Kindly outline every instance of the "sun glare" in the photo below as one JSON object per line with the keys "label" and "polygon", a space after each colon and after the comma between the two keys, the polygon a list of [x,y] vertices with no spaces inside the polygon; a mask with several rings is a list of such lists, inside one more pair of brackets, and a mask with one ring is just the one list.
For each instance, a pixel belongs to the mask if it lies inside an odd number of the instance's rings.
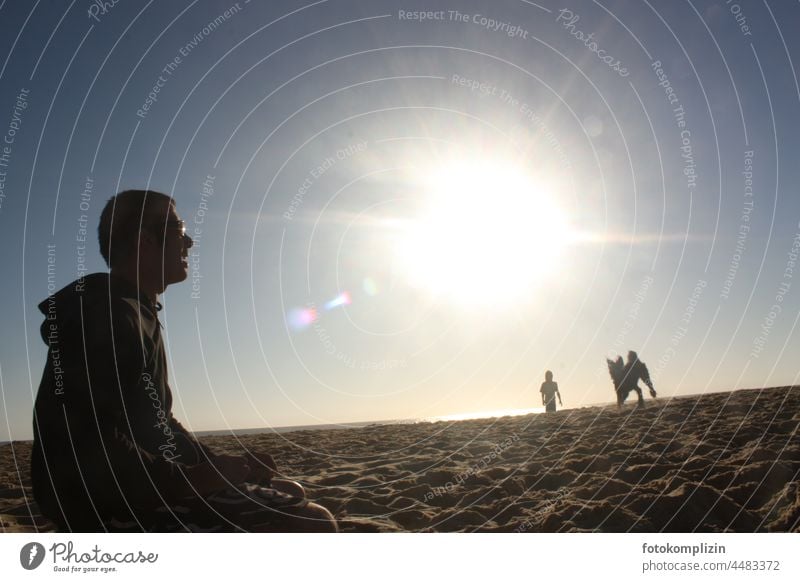
{"label": "sun glare", "polygon": [[463,305],[508,306],[524,298],[538,283],[557,274],[561,255],[570,238],[567,222],[554,197],[551,184],[543,177],[537,179],[511,164],[474,160],[448,164],[430,173],[425,180],[427,203],[420,215],[409,227],[397,243],[396,250],[412,285]]}

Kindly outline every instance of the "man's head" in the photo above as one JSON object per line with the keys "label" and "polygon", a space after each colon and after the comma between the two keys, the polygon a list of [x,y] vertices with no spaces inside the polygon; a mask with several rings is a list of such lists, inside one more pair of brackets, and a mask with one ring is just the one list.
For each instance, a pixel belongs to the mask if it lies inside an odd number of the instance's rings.
{"label": "man's head", "polygon": [[109,199],[102,212],[98,229],[98,237],[102,256],[113,272],[132,276],[149,292],[160,293],[170,284],[185,280],[188,272],[187,254],[193,242],[185,233],[185,228],[176,211],[174,200],[163,193],[147,190],[126,190]]}
{"label": "man's head", "polygon": [[548,371],[550,370],[546,371],[545,376],[546,381],[552,381],[553,377],[553,375],[552,371]]}
{"label": "man's head", "polygon": [[628,361],[629,363],[633,363],[637,361],[638,357],[637,353],[633,351],[629,351],[628,354]]}

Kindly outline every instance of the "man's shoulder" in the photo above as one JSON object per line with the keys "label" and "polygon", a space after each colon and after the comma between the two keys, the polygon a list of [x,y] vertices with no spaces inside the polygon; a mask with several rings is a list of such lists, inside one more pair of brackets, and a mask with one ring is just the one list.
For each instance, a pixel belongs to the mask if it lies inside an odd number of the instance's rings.
{"label": "man's shoulder", "polygon": [[112,332],[116,335],[121,335],[131,334],[139,337],[143,330],[150,336],[153,325],[157,325],[155,318],[146,307],[140,301],[138,297],[128,286],[117,284],[117,280],[106,273],[96,273],[87,277],[83,289],[77,291],[80,303],[81,318],[85,323],[87,330],[104,335]]}

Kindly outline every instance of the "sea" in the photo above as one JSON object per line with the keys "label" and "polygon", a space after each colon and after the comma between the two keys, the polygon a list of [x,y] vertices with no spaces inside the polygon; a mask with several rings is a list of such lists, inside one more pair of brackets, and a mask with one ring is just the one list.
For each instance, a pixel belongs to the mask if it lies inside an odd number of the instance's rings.
{"label": "sea", "polygon": [[477,412],[409,419],[399,419],[341,423],[269,427],[238,429],[228,429],[204,431],[196,431],[192,434],[199,436],[219,436],[230,435],[239,436],[264,433],[286,433],[299,431],[320,430],[344,430],[372,426],[413,424],[441,422],[450,422],[489,418],[498,418],[506,416],[518,416],[530,414],[536,414],[544,412],[544,407],[534,407],[536,408],[511,409]]}

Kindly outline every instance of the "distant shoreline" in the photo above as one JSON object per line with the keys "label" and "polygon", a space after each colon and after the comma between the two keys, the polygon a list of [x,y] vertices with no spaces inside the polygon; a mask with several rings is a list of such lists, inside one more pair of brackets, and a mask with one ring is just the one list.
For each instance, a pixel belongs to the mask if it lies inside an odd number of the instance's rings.
{"label": "distant shoreline", "polygon": [[307,425],[298,425],[278,427],[267,427],[243,429],[227,429],[204,431],[197,431],[192,433],[197,437],[212,436],[224,436],[228,435],[235,436],[249,435],[265,433],[271,433],[280,434],[292,432],[305,431],[334,430],[343,430],[361,428],[372,426],[379,426],[405,424],[416,424],[420,422],[430,422],[420,419],[404,420],[365,421],[359,422]]}

